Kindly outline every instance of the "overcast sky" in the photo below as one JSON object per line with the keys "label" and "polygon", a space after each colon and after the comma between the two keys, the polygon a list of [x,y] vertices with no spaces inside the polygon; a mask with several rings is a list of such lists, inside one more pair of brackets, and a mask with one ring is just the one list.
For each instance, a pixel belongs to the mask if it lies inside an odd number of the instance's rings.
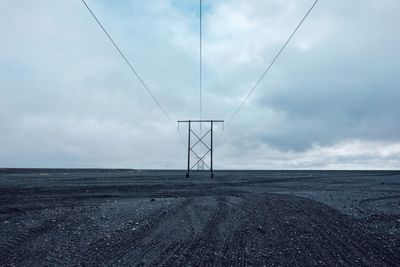
{"label": "overcast sky", "polygon": [[[300,30],[241,111],[224,131],[215,153],[215,169],[400,169],[400,33],[400,0],[320,0]],[[186,168],[186,152],[175,127],[163,115],[93,19],[80,0],[0,0],[0,167],[67,167]],[[197,119],[199,115],[199,20],[197,0],[142,0],[122,1],[86,0],[157,98],[173,119]],[[315,0],[204,0],[203,19],[203,118],[228,120]],[[186,139],[186,128],[180,127],[182,134]],[[217,127],[216,137],[222,129]]]}

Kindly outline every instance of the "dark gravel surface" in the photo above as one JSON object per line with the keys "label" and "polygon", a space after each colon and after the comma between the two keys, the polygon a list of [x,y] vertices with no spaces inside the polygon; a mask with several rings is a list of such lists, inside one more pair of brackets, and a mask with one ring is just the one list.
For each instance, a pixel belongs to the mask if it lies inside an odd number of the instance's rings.
{"label": "dark gravel surface", "polygon": [[0,266],[400,266],[400,172],[368,171],[244,171],[216,172],[216,179],[211,179],[200,173],[189,179],[184,178],[184,171],[87,170],[49,169],[0,169]]}

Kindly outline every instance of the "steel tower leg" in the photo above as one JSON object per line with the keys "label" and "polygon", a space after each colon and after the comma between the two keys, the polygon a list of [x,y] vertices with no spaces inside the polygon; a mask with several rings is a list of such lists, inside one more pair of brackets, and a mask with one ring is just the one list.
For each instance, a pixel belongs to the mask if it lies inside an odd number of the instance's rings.
{"label": "steel tower leg", "polygon": [[211,171],[210,176],[212,178],[214,178],[213,167],[213,121],[209,122],[211,123],[211,143],[210,152],[211,156],[210,169],[210,173]]}
{"label": "steel tower leg", "polygon": [[191,122],[189,119],[188,124],[188,154],[187,165],[187,169],[186,178],[189,178],[190,174],[189,176],[190,166],[190,150],[191,142],[190,144],[191,128]]}

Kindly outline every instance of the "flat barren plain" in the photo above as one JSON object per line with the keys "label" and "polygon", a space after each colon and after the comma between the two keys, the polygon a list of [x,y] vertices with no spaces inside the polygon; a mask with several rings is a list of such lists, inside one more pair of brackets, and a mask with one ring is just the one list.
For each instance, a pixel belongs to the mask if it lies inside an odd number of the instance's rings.
{"label": "flat barren plain", "polygon": [[392,171],[217,171],[214,179],[210,179],[207,173],[196,173],[187,180],[184,171],[156,171],[96,169],[0,169],[0,266],[400,266],[400,172]]}

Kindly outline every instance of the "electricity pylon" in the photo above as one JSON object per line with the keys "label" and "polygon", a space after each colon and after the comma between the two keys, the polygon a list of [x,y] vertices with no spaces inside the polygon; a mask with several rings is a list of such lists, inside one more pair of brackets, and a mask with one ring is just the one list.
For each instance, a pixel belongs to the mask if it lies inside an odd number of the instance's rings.
{"label": "electricity pylon", "polygon": [[[187,120],[183,121],[178,121],[178,123],[188,123],[188,135],[187,158],[187,168],[186,177],[189,178],[190,176],[190,171],[197,167],[200,169],[204,169],[205,166],[210,172],[210,177],[214,179],[213,166],[213,129],[214,123],[223,123],[223,120]],[[199,134],[193,131],[192,125],[196,123],[209,123],[209,129],[203,134]],[[195,149],[195,148],[201,146],[206,150],[201,157]],[[195,155],[195,164],[191,165],[190,158],[191,160],[191,155]],[[208,165],[205,160],[205,159],[208,154],[210,154],[210,159]],[[209,135],[209,143],[206,139]]]}

